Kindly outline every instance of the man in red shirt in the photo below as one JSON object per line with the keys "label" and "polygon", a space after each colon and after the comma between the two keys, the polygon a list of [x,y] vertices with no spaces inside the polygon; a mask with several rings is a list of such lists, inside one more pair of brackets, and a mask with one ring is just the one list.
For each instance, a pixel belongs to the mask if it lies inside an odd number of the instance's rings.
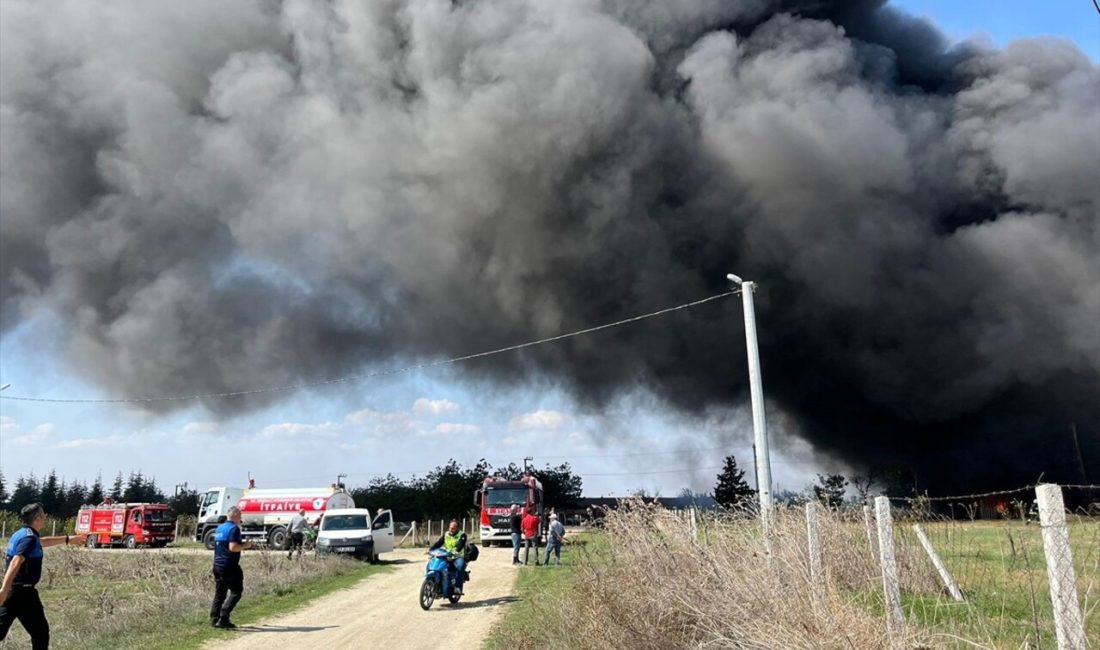
{"label": "man in red shirt", "polygon": [[534,547],[536,567],[540,565],[539,556],[539,539],[540,518],[535,512],[534,504],[528,503],[525,509],[525,513],[522,520],[522,528],[525,545],[524,560],[523,564],[527,566],[529,559],[529,554],[532,547]]}

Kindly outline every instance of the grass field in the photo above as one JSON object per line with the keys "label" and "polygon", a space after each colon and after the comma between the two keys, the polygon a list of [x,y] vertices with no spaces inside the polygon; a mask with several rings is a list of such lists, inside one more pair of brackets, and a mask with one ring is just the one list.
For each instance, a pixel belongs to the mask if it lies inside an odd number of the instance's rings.
{"label": "grass field", "polygon": [[[822,528],[829,605],[816,609],[809,597],[804,522],[796,511],[783,521],[772,568],[766,570],[753,521],[706,521],[696,544],[673,515],[642,510],[610,517],[604,533],[589,536],[584,547],[567,548],[567,566],[559,572],[531,569],[521,572],[518,585],[520,602],[511,607],[486,647],[491,650],[518,647],[678,647],[683,645],[744,643],[748,647],[834,647],[887,648],[880,577],[863,525],[835,517]],[[895,531],[909,648],[1055,648],[1054,625],[1039,525],[1016,521],[925,523],[921,525],[967,597],[966,603],[956,603],[945,594],[909,523],[896,522]],[[1073,517],[1070,528],[1079,595],[1089,639],[1100,639],[1100,521]],[[640,570],[631,565],[646,563],[652,567]]]}
{"label": "grass field", "polygon": [[[173,649],[196,648],[204,641],[224,633],[209,627],[208,611],[213,592],[209,555],[147,551],[87,552],[81,549],[50,549],[47,556],[40,592],[51,624],[52,648],[132,647],[146,649]],[[237,623],[252,623],[273,614],[288,611],[312,599],[353,584],[374,573],[386,570],[385,565],[369,565],[349,559],[307,556],[291,561],[279,553],[246,552],[241,560],[245,573],[245,595],[232,616]],[[3,650],[30,648],[29,639],[16,623]]]}

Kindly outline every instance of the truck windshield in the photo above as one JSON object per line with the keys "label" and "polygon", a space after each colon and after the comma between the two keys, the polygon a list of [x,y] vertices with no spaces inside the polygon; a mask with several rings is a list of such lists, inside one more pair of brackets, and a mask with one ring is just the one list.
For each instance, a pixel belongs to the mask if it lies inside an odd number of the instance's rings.
{"label": "truck windshield", "polygon": [[206,497],[203,502],[203,506],[207,506],[216,503],[219,499],[220,495],[220,491],[211,491],[207,493]]}
{"label": "truck windshield", "polygon": [[527,490],[524,488],[514,488],[494,489],[490,488],[487,492],[485,501],[485,505],[490,506],[509,506],[513,504],[524,505],[527,500]]}
{"label": "truck windshield", "polygon": [[169,512],[166,510],[147,510],[145,513],[145,520],[149,522],[165,522],[171,520]]}
{"label": "truck windshield", "polygon": [[366,515],[335,515],[331,516],[325,516],[322,521],[322,530],[342,530],[365,529],[371,528]]}

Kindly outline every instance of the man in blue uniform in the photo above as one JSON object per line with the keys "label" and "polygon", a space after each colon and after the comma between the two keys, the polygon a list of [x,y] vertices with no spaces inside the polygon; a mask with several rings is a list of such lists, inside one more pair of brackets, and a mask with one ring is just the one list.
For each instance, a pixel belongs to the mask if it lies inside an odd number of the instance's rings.
{"label": "man in blue uniform", "polygon": [[253,542],[243,542],[240,528],[241,510],[235,506],[228,509],[227,520],[216,529],[214,537],[215,545],[212,571],[215,581],[215,594],[210,612],[211,625],[218,628],[232,629],[236,627],[230,620],[230,615],[243,594],[243,572],[240,566],[241,551],[253,548]]}
{"label": "man in blue uniform", "polygon": [[13,622],[18,619],[31,638],[33,650],[46,650],[49,645],[49,626],[36,586],[41,576],[45,548],[60,545],[66,545],[71,541],[83,543],[85,535],[40,538],[39,532],[46,522],[46,514],[41,504],[34,503],[23,507],[20,514],[23,526],[10,537],[5,556],[5,570],[0,591],[0,641],[4,640]]}

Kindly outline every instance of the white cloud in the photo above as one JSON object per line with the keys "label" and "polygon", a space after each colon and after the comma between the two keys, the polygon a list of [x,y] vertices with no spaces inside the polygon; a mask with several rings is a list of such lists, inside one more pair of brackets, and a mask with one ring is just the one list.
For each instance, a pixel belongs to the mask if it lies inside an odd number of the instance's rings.
{"label": "white cloud", "polygon": [[287,439],[294,439],[308,437],[332,437],[339,434],[339,428],[336,424],[329,422],[315,424],[290,422],[286,422],[265,426],[258,435],[263,438],[272,439],[282,438]]}
{"label": "white cloud", "polygon": [[480,427],[471,424],[459,423],[445,422],[436,425],[434,429],[435,433],[446,435],[473,434],[480,432]]}
{"label": "white cloud", "polygon": [[183,434],[193,435],[212,434],[220,431],[220,424],[216,422],[202,421],[194,421],[186,423],[182,429]]}
{"label": "white cloud", "polygon": [[511,430],[556,430],[562,428],[567,422],[569,418],[565,414],[558,411],[550,410],[539,410],[534,412],[523,414],[513,417],[510,423]]}
{"label": "white cloud", "polygon": [[12,418],[3,416],[0,420],[0,434],[4,435],[12,444],[24,446],[34,446],[45,442],[52,437],[56,430],[55,424],[49,422],[36,425],[31,431],[26,431]]}
{"label": "white cloud", "polygon": [[459,404],[446,399],[433,400],[421,397],[417,399],[413,405],[413,412],[419,414],[440,415],[455,412],[459,410]]}
{"label": "white cloud", "polygon": [[421,425],[408,411],[400,411],[382,412],[367,408],[345,416],[345,422],[362,428],[362,432],[374,436],[386,436],[410,434],[418,431]]}

